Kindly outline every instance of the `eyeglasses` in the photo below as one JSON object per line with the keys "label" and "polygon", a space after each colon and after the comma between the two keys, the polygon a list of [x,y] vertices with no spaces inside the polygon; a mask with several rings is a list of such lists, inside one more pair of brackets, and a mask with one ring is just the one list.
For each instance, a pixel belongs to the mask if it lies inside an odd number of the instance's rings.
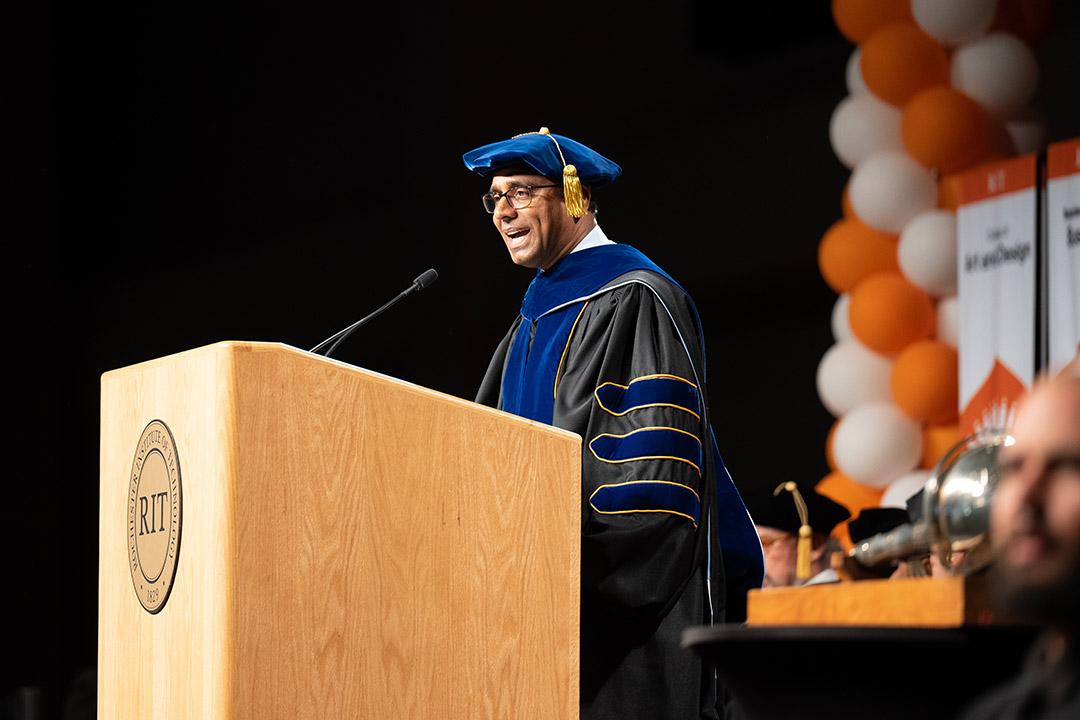
{"label": "eyeglasses", "polygon": [[504,192],[489,192],[482,196],[484,209],[490,214],[494,213],[499,199],[505,198],[512,209],[523,209],[531,206],[532,196],[532,190],[536,189],[560,187],[560,185],[554,185],[526,186],[515,186]]}

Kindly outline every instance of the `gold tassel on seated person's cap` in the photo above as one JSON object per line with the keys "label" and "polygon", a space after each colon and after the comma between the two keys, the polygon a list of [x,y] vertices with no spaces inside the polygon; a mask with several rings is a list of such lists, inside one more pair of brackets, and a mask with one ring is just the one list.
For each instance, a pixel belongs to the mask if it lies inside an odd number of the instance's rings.
{"label": "gold tassel on seated person's cap", "polygon": [[812,529],[808,522],[808,512],[806,504],[799,491],[795,482],[789,481],[777,486],[773,493],[774,497],[782,491],[792,492],[801,523],[798,534],[796,570],[796,577],[801,580],[806,580],[810,578],[811,574]]}
{"label": "gold tassel on seated person's cap", "polygon": [[811,574],[812,531],[810,526],[805,524],[800,527],[797,552],[796,577],[801,580],[806,580],[810,578]]}

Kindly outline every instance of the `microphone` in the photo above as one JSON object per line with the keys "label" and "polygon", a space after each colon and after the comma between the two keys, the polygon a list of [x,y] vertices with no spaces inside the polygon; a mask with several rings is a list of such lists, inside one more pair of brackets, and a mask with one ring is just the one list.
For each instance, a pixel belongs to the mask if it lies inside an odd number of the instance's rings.
{"label": "microphone", "polygon": [[407,296],[424,289],[433,284],[438,277],[438,273],[433,269],[428,269],[414,280],[410,287],[405,290],[374,312],[331,336],[312,348],[310,352],[317,352],[328,344],[333,343],[324,354],[328,358],[339,345],[357,329],[376,317]]}

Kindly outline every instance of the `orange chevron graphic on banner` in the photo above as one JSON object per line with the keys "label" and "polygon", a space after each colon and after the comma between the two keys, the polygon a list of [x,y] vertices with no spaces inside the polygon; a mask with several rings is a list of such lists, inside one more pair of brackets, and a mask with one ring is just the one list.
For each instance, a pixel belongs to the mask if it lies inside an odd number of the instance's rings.
{"label": "orange chevron graphic on banner", "polygon": [[1017,403],[1028,389],[1007,366],[996,357],[990,374],[962,412],[960,425],[965,435],[987,431],[1008,430],[1011,426]]}

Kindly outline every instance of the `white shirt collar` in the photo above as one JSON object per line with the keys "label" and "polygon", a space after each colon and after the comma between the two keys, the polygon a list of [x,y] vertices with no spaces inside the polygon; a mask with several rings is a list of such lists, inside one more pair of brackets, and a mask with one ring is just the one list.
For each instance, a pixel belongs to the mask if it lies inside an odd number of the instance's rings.
{"label": "white shirt collar", "polygon": [[602,245],[611,244],[616,244],[610,240],[602,230],[598,224],[571,250],[571,253]]}

